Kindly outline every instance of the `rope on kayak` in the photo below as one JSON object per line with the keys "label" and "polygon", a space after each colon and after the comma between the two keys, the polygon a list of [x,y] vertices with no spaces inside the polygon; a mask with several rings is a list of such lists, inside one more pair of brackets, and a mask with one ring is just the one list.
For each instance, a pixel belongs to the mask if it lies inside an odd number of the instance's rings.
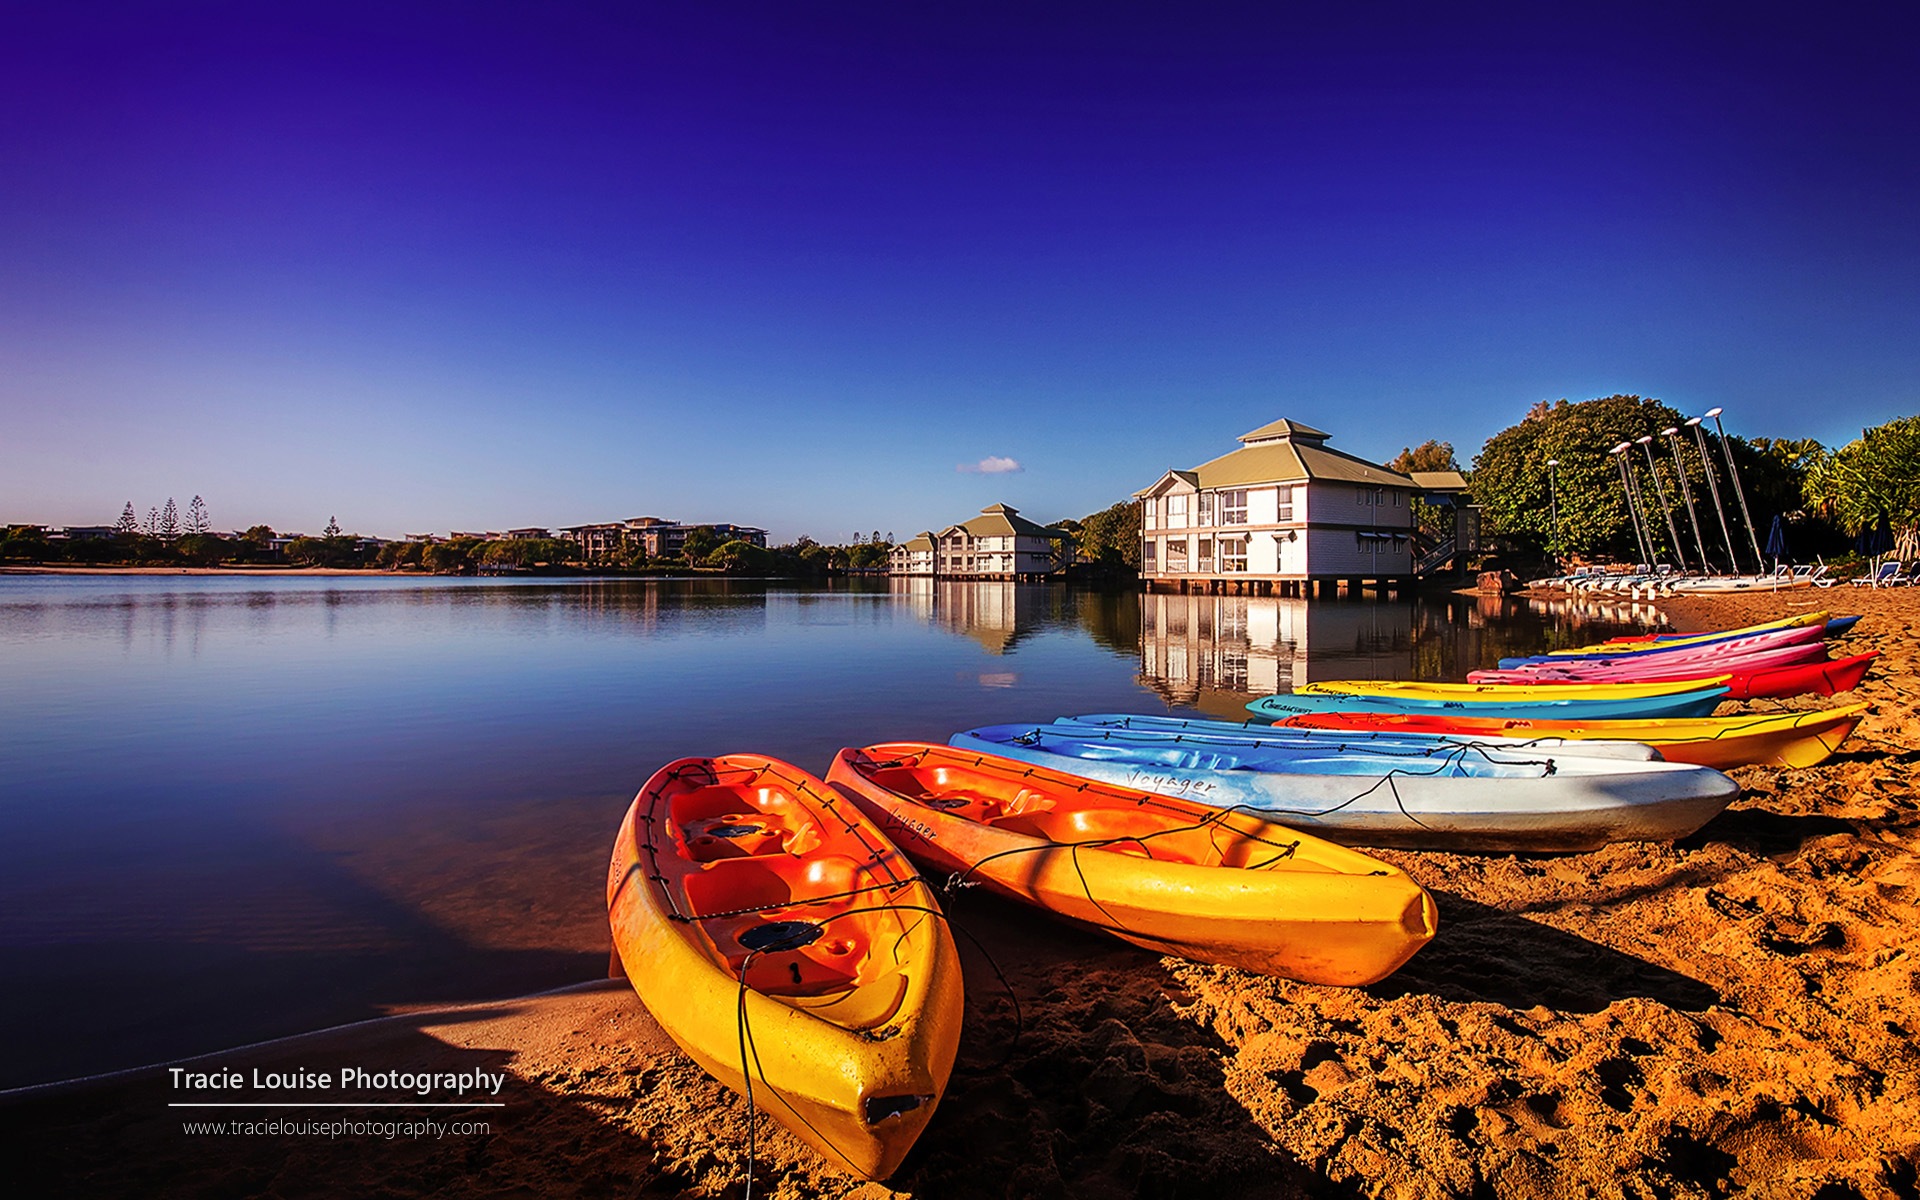
{"label": "rope on kayak", "polygon": [[[762,954],[789,949],[801,934],[791,940],[780,940],[750,951],[739,968],[736,998],[736,1025],[747,1111],[747,1164],[743,1200],[751,1200],[757,1156],[756,1106],[753,1077],[757,1073],[768,1091],[778,1096],[778,1089],[767,1079],[749,1020],[747,975],[754,960]],[[1010,1061],[1023,1031],[1023,1015],[1014,989],[984,945],[967,930],[955,925],[950,916],[938,908],[911,904],[888,904],[848,910],[821,918],[813,927],[815,933],[829,921],[873,913],[916,912],[939,919],[951,929],[957,929],[978,949],[1006,990],[1015,1015],[1015,1032],[1002,1059],[987,1071],[994,1074]],[[839,1151],[834,1142],[796,1107],[787,1105],[788,1112],[808,1128],[821,1143],[835,1150],[842,1160],[851,1163],[851,1157]],[[869,1040],[879,1041],[885,1038],[868,1034]],[[911,927],[900,935],[906,937]]]}

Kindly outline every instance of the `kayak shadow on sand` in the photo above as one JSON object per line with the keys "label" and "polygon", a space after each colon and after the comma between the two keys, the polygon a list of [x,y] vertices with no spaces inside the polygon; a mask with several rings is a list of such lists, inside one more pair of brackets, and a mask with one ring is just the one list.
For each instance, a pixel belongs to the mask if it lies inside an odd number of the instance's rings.
{"label": "kayak shadow on sand", "polygon": [[1760,857],[1776,858],[1797,854],[1809,841],[1838,834],[1858,834],[1856,823],[1839,818],[1814,814],[1788,815],[1761,808],[1744,808],[1724,811],[1692,835],[1675,843],[1677,849],[1693,850],[1710,843],[1721,843]]}
{"label": "kayak shadow on sand", "polygon": [[1233,1053],[1210,1028],[1175,1009],[1184,990],[1156,955],[977,891],[968,891],[950,906],[967,982],[967,1017],[959,1060],[938,1114],[889,1185],[928,1200],[976,1195],[1115,1196],[1357,1197],[1363,1193],[1316,1175],[1275,1142],[1231,1093],[1220,1064]]}
{"label": "kayak shadow on sand", "polygon": [[1367,990],[1388,997],[1424,992],[1447,1000],[1494,1003],[1520,1010],[1541,1006],[1568,1012],[1598,1013],[1617,1000],[1643,997],[1682,1011],[1699,1012],[1721,1000],[1716,990],[1704,982],[1526,917],[1497,909],[1436,888],[1429,888],[1441,913],[1439,934],[1394,975]]}

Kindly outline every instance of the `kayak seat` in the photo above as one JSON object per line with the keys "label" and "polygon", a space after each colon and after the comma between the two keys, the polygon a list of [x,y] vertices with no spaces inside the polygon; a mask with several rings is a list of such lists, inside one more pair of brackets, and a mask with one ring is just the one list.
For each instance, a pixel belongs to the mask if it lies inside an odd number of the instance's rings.
{"label": "kayak seat", "polygon": [[689,861],[704,863],[723,859],[767,855],[804,855],[820,844],[820,831],[804,809],[780,789],[766,788],[745,795],[738,789],[714,787],[698,789],[672,797],[668,814],[677,853]]}
{"label": "kayak seat", "polygon": [[685,879],[685,895],[694,915],[721,958],[737,976],[744,969],[748,988],[768,994],[788,996],[816,996],[848,989],[859,983],[874,940],[872,913],[842,915],[874,903],[855,893],[861,865],[846,856],[829,855],[800,862],[744,857],[716,860]]}
{"label": "kayak seat", "polygon": [[1194,819],[1185,815],[1153,812],[1135,808],[1120,809],[1084,808],[1063,810],[1023,812],[997,818],[989,822],[996,828],[1063,844],[1099,842],[1099,849],[1162,861],[1194,863],[1216,860],[1218,854],[1202,834],[1196,840]]}

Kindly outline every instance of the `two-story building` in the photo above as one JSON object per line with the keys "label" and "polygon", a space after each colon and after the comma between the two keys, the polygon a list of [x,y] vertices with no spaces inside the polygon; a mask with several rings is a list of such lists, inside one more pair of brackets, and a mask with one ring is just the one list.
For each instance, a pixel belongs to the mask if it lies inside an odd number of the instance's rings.
{"label": "two-story building", "polygon": [[1142,578],[1148,591],[1197,591],[1296,596],[1406,587],[1413,575],[1413,499],[1421,490],[1412,478],[1324,445],[1332,435],[1283,418],[1239,437],[1240,448],[1189,470],[1172,470],[1135,496],[1141,502]]}
{"label": "two-story building", "polygon": [[893,548],[889,557],[889,574],[899,576],[927,576],[966,579],[1037,579],[1061,574],[1072,563],[1073,541],[1069,532],[1039,525],[1019,515],[1017,510],[1002,503],[983,508],[981,515],[937,533],[926,531]]}

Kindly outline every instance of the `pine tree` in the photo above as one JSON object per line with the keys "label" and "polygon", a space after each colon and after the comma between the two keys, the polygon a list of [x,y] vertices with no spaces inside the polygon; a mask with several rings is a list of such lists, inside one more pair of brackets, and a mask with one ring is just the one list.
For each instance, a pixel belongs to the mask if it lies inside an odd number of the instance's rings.
{"label": "pine tree", "polygon": [[210,521],[207,508],[201,496],[196,494],[191,501],[188,512],[188,532],[197,535],[206,535],[210,530]]}
{"label": "pine tree", "polygon": [[127,536],[136,534],[139,528],[138,519],[130,500],[125,503],[115,529],[117,534]]}
{"label": "pine tree", "polygon": [[145,521],[144,532],[146,536],[153,537],[158,535],[160,522],[159,509],[150,507]]}
{"label": "pine tree", "polygon": [[177,538],[180,533],[180,524],[178,511],[173,498],[169,497],[167,501],[160,520],[160,535],[170,540]]}
{"label": "pine tree", "polygon": [[337,517],[330,516],[328,524],[323,531],[323,535],[328,538],[335,538],[341,536],[341,528],[337,522]]}

